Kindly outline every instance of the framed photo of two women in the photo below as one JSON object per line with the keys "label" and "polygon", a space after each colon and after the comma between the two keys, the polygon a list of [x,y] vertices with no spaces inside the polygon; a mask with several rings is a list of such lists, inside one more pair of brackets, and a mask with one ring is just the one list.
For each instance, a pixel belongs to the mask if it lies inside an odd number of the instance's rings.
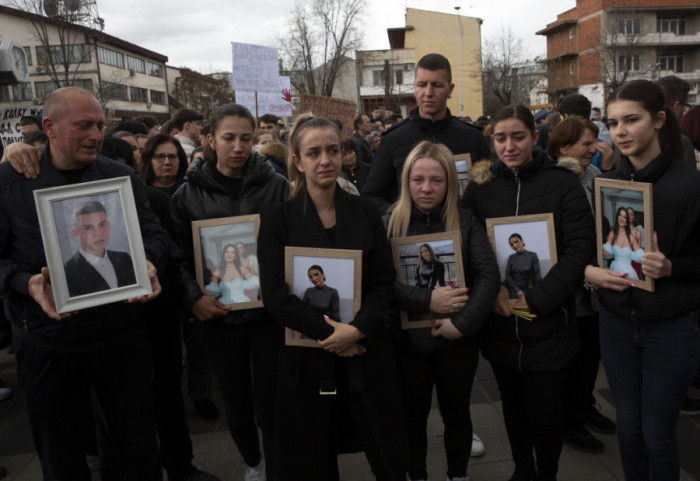
{"label": "framed photo of two women", "polygon": [[[398,281],[403,284],[432,290],[441,287],[464,287],[466,283],[461,248],[461,236],[458,231],[396,238],[391,239],[391,244]],[[435,319],[439,315],[430,312],[417,314],[401,310],[400,315],[403,329],[410,329],[432,327],[431,319]]]}
{"label": "framed photo of two women", "polygon": [[597,261],[599,266],[616,272],[626,274],[627,279],[632,279],[638,288],[653,292],[654,288],[654,280],[644,276],[641,266],[642,258],[647,250],[653,246],[653,209],[652,184],[646,183],[596,178],[594,186],[597,238]]}

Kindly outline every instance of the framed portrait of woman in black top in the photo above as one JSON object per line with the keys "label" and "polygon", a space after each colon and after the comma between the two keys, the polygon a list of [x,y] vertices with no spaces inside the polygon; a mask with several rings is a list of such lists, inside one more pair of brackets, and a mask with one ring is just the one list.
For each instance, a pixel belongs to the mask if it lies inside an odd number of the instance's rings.
{"label": "framed portrait of woman in black top", "polygon": [[[399,237],[390,239],[398,282],[413,287],[424,288],[431,291],[439,287],[465,287],[464,263],[462,259],[461,236],[458,231],[413,236]],[[441,316],[430,312],[424,313],[412,313],[402,310],[400,314],[403,329],[410,329],[432,327],[431,320]]]}
{"label": "framed portrait of woman in black top", "polygon": [[[285,277],[291,293],[298,297],[306,305],[328,319],[338,322],[351,323],[361,306],[361,285],[362,251],[356,250],[307,248],[301,247],[285,247]],[[320,348],[318,341],[290,328],[285,328],[285,344],[291,346]]]}

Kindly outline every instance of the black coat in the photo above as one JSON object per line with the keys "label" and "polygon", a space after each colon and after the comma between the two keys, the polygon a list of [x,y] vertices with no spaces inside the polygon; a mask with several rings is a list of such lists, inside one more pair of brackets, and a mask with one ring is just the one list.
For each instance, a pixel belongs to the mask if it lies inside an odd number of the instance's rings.
{"label": "black coat", "polygon": [[545,153],[537,150],[531,162],[519,169],[517,177],[505,164],[499,162],[489,168],[485,163],[472,168],[472,180],[466,188],[462,202],[477,215],[483,223],[490,218],[553,212],[554,219],[557,261],[545,277],[525,294],[528,306],[538,317],[532,321],[513,316],[505,318],[492,313],[484,328],[483,353],[489,360],[519,371],[554,371],[566,368],[575,355],[579,346],[575,321],[574,293],[583,281],[583,271],[595,252],[595,228],[591,211],[585,192],[576,175],[561,167]]}
{"label": "black coat", "polygon": [[[402,330],[397,309],[401,309],[417,313],[425,313],[430,311],[431,290],[407,285],[395,282],[395,305],[389,316],[389,322],[399,341],[405,344],[409,349],[420,352],[433,352],[460,342],[476,335],[488,317],[500,285],[499,273],[495,258],[484,229],[475,216],[465,209],[460,208],[460,230],[462,243],[461,248],[466,284],[470,288],[468,304],[458,313],[452,317],[453,324],[464,335],[461,339],[449,340],[440,336],[432,337],[430,328],[412,329]],[[413,208],[407,235],[412,236],[445,232],[445,227],[439,212],[425,214]]]}
{"label": "black coat", "polygon": [[698,242],[700,238],[700,172],[678,161],[670,148],[666,147],[659,156],[652,160],[646,167],[635,172],[627,157],[621,157],[620,169],[603,175],[607,178],[653,183],[653,227],[657,234],[659,250],[672,262],[672,276],[655,281],[655,293],[632,288],[621,293],[602,288],[598,290],[599,300],[606,308],[619,315],[633,319],[646,320],[670,319],[682,316],[700,308],[700,246]]}
{"label": "black coat", "polygon": [[[213,165],[207,166],[205,161],[194,161],[187,170],[184,181],[172,198],[168,228],[173,242],[171,261],[174,271],[175,283],[184,305],[188,308],[203,295],[195,276],[193,238],[191,223],[196,220],[212,219],[260,213],[263,208],[283,201],[288,198],[289,188],[288,181],[276,173],[270,163],[263,157],[255,153],[251,153],[243,169],[242,186],[239,199],[235,198],[217,179],[212,172]],[[260,314],[265,312],[261,309],[231,311],[226,318],[227,322],[246,323],[253,321],[253,312]]]}
{"label": "black coat", "polygon": [[418,107],[410,112],[410,117],[395,125],[383,135],[379,146],[376,150],[370,173],[362,193],[373,202],[382,214],[398,197],[401,186],[401,174],[406,158],[412,149],[423,140],[444,143],[455,155],[469,153],[473,162],[490,158],[490,148],[481,131],[453,117],[448,108],[446,117],[435,122],[419,117]]}
{"label": "black coat", "polygon": [[[110,289],[106,281],[102,276],[78,251],[75,255],[64,264],[64,266],[69,293],[71,297],[97,292]],[[132,285],[136,283],[135,275],[132,260],[128,253],[108,250],[107,255],[114,268],[117,279],[118,287]]]}
{"label": "black coat", "polygon": [[407,455],[397,373],[391,344],[383,319],[392,300],[395,274],[385,230],[375,208],[368,201],[348,194],[336,185],[335,203],[336,223],[334,238],[330,239],[310,199],[302,192],[294,199],[266,210],[262,215],[259,234],[260,266],[261,288],[266,308],[274,320],[314,339],[324,339],[334,332],[320,313],[290,293],[285,280],[285,246],[362,250],[362,276],[361,307],[351,323],[366,336],[362,341],[367,350],[364,355],[338,362],[336,356],[321,349],[285,346],[280,353],[280,358],[275,421],[276,463],[285,480],[323,480],[328,468],[329,450],[341,450],[349,443],[332,435],[331,420],[339,417],[333,396],[319,396],[321,374],[329,365],[346,366],[352,392],[359,393],[371,433],[382,454],[384,464],[391,473],[404,475]]}

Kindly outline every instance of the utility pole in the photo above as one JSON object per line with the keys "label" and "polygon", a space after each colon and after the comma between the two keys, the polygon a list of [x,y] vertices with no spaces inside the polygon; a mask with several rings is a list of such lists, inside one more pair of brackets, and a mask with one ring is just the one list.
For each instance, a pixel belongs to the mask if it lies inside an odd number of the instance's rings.
{"label": "utility pole", "polygon": [[462,49],[463,37],[460,12],[461,6],[455,6],[454,8],[457,12],[458,19],[459,33],[459,102],[460,106],[459,113],[460,117],[464,117],[464,112],[462,92]]}

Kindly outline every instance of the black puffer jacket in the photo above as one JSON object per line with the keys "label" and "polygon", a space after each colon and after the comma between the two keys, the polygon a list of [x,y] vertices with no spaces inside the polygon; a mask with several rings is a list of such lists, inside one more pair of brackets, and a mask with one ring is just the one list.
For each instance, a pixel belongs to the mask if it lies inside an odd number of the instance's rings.
{"label": "black puffer jacket", "polygon": [[633,288],[620,292],[604,289],[598,289],[599,301],[608,309],[621,316],[642,320],[656,320],[676,318],[700,308],[700,234],[700,172],[678,161],[670,148],[666,147],[659,156],[652,160],[646,167],[635,172],[627,157],[621,157],[620,169],[603,175],[607,178],[653,183],[653,227],[658,239],[658,249],[672,262],[672,277],[655,280],[655,293]]}
{"label": "black puffer jacket", "polygon": [[[193,236],[191,225],[191,221],[254,214],[258,214],[265,207],[287,200],[289,193],[289,186],[287,180],[277,173],[265,158],[254,152],[249,156],[243,169],[242,185],[240,199],[236,199],[217,180],[213,171],[215,167],[212,163],[196,159],[188,169],[183,182],[174,195],[171,202],[169,230],[173,241],[171,260],[175,277],[174,281],[185,307],[189,309],[203,294],[196,280],[194,268]],[[251,313],[264,312],[261,308],[251,310],[232,311],[224,318],[226,322],[245,323],[253,321],[254,317]]]}
{"label": "black puffer jacket", "polygon": [[[454,324],[464,336],[459,340],[448,340],[440,336],[432,337],[430,328],[408,329],[402,330],[398,309],[419,313],[430,312],[431,289],[421,288],[395,283],[395,302],[388,316],[390,326],[398,341],[404,343],[410,350],[429,353],[457,343],[475,335],[487,318],[499,288],[499,274],[494,255],[485,232],[475,216],[468,210],[460,208],[460,228],[462,240],[462,257],[466,281],[466,287],[471,288],[467,305],[452,318]],[[437,212],[426,214],[413,208],[407,235],[412,236],[445,232],[445,227],[441,217],[441,207]],[[390,214],[384,217],[387,222]]]}
{"label": "black puffer jacket", "polygon": [[533,322],[513,316],[505,318],[492,313],[484,328],[485,338],[483,348],[484,355],[490,360],[519,371],[556,371],[566,368],[578,350],[578,340],[575,324],[575,312],[574,293],[583,280],[583,271],[595,252],[595,231],[593,217],[584,190],[577,177],[569,170],[581,170],[577,163],[559,165],[542,151],[535,150],[533,161],[519,169],[517,176],[502,163],[480,163],[474,166],[471,173],[472,180],[465,191],[463,203],[475,213],[483,223],[490,218],[553,212],[557,253],[557,262],[540,282],[526,293],[527,304],[538,317]]}

